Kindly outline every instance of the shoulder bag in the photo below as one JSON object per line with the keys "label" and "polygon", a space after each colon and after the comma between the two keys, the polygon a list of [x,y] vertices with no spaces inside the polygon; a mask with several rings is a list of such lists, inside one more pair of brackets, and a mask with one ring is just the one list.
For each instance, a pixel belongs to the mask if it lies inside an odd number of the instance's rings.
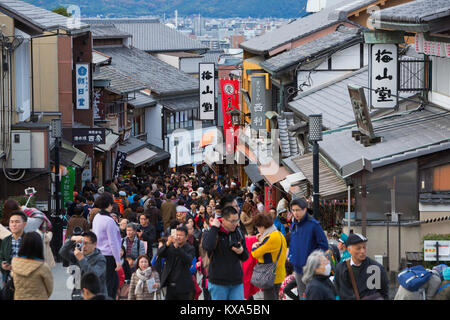
{"label": "shoulder bag", "polygon": [[253,272],[251,278],[251,284],[259,288],[263,289],[268,289],[273,288],[276,275],[275,272],[277,265],[282,249],[283,245],[280,231],[279,233],[280,235],[281,244],[279,253],[278,254],[276,262],[266,263],[259,263],[254,267]]}

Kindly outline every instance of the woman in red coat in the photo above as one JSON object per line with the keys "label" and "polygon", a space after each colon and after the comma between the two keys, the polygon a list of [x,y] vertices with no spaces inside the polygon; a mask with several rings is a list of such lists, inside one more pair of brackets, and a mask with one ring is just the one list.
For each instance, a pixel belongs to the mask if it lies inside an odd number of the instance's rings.
{"label": "woman in red coat", "polygon": [[[245,300],[253,299],[253,295],[257,293],[260,289],[253,285],[252,285],[250,281],[252,276],[254,266],[257,264],[257,260],[250,255],[246,261],[242,263],[243,273],[244,296]],[[257,240],[256,236],[245,236],[247,250],[251,253],[252,245],[259,240]]]}

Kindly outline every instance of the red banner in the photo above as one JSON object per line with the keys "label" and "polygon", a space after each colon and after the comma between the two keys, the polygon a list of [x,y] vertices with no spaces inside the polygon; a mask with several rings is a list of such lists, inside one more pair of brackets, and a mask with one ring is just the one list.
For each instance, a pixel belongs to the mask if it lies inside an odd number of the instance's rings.
{"label": "red banner", "polygon": [[220,79],[220,85],[222,100],[223,124],[225,140],[226,148],[226,153],[229,154],[234,153],[236,142],[236,137],[233,133],[238,131],[239,126],[232,126],[231,116],[227,113],[235,108],[239,111],[239,80]]}
{"label": "red banner", "polygon": [[276,195],[276,191],[275,187],[271,186],[268,186],[266,183],[265,188],[265,202],[264,200],[265,206],[265,210],[269,211],[271,207],[276,207],[276,198],[275,200]]}

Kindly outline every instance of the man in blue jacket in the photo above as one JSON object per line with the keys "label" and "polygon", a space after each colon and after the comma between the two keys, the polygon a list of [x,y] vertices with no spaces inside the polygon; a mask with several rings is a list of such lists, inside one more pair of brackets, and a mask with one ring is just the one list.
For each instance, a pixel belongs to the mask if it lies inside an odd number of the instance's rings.
{"label": "man in blue jacket", "polygon": [[307,258],[313,251],[317,250],[328,251],[328,241],[322,228],[317,220],[307,213],[307,202],[303,199],[298,198],[291,201],[289,208],[293,215],[290,233],[291,231],[291,237],[289,253],[289,261],[294,266],[295,276],[299,298],[301,299],[306,288],[305,284],[302,282],[303,268],[306,264]]}

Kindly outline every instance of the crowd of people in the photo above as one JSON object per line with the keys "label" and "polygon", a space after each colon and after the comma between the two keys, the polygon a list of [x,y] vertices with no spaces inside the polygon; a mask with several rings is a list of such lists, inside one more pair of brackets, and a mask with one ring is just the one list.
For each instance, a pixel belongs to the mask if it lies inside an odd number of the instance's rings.
{"label": "crowd of people", "polygon": [[[100,187],[95,179],[86,182],[83,188],[74,194],[74,201],[67,204],[67,223],[64,242],[58,253],[65,266],[76,265],[80,270],[80,286],[73,289],[72,299],[120,300],[252,300],[260,290],[264,300],[360,300],[385,300],[390,298],[388,276],[383,266],[367,256],[367,238],[357,233],[341,234],[335,238],[326,235],[319,222],[309,213],[307,200],[298,198],[290,200],[283,197],[276,207],[265,208],[262,190],[255,184],[241,186],[238,179],[209,172],[196,174],[191,171],[185,173],[162,173],[158,176],[122,177],[107,181]],[[53,279],[51,271],[54,261],[50,250],[45,250],[49,226],[45,218],[37,230],[24,231],[31,216],[14,200],[6,200],[2,213],[0,257],[2,263],[2,299],[49,299],[53,290]],[[450,299],[450,286],[443,287],[450,281],[450,268],[442,268],[433,279],[435,292],[427,294],[427,299]],[[396,296],[408,297],[401,285]],[[373,282],[373,270],[379,273]]]}

